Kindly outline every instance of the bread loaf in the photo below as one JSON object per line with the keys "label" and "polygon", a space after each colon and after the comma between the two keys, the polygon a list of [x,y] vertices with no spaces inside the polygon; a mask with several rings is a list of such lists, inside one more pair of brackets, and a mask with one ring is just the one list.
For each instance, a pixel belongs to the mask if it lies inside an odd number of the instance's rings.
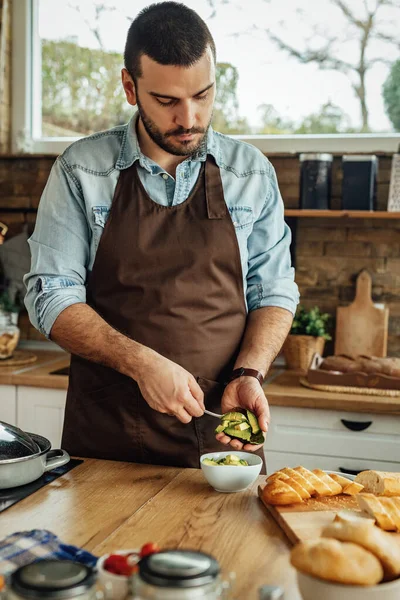
{"label": "bread loaf", "polygon": [[356,544],[349,542],[341,542],[336,539],[320,538],[315,540],[307,540],[296,545],[291,552],[291,563],[294,567],[303,572],[319,578],[344,584],[359,585],[375,585],[383,579],[383,568],[377,557],[368,550]]}
{"label": "bread loaf", "polygon": [[372,493],[376,495],[385,496],[400,496],[400,473],[384,472],[372,470],[359,472],[354,481],[364,486],[364,491],[368,493]]}
{"label": "bread loaf", "polygon": [[379,527],[387,531],[397,531],[396,523],[397,517],[393,518],[393,512],[399,513],[395,503],[387,503],[388,498],[382,497],[378,497],[370,493],[361,493],[357,495],[357,500],[360,508],[375,519]]}
{"label": "bread loaf", "polygon": [[371,374],[381,374],[393,377],[400,377],[400,358],[390,357],[380,357],[360,355],[354,358],[346,355],[335,355],[326,357],[321,364],[319,368],[323,370],[336,371],[343,373],[360,372]]}
{"label": "bread loaf", "polygon": [[360,484],[355,484],[348,479],[339,475],[331,475],[320,469],[315,469],[311,471],[301,466],[293,468],[286,467],[268,476],[266,485],[263,492],[263,499],[268,503],[277,505],[282,504],[288,504],[301,502],[308,499],[312,496],[320,497],[329,496],[345,493],[352,495],[358,493],[362,488]]}
{"label": "bread loaf", "polygon": [[344,516],[339,514],[332,523],[323,529],[322,533],[322,537],[333,538],[343,542],[350,542],[358,544],[376,556],[382,564],[386,579],[391,579],[400,575],[400,545],[393,539],[393,535],[382,530],[377,527],[372,519],[367,519],[357,516],[353,513],[354,517]]}

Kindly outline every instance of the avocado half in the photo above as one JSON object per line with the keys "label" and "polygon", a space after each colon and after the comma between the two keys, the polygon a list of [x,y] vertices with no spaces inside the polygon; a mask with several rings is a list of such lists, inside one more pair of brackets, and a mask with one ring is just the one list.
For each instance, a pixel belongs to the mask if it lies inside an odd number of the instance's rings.
{"label": "avocado half", "polygon": [[221,423],[215,430],[216,433],[224,433],[230,437],[248,443],[256,445],[263,444],[265,440],[265,437],[259,425],[257,417],[251,411],[239,408],[234,411],[226,412],[221,418]]}

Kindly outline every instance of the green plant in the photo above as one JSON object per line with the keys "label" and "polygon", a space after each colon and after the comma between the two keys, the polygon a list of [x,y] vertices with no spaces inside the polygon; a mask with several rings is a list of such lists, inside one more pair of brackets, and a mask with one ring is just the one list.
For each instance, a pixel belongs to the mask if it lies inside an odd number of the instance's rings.
{"label": "green plant", "polygon": [[323,337],[326,340],[332,340],[331,336],[327,331],[332,316],[327,313],[321,313],[318,307],[314,307],[307,311],[303,306],[299,306],[292,324],[292,327],[290,333],[294,335],[306,335]]}

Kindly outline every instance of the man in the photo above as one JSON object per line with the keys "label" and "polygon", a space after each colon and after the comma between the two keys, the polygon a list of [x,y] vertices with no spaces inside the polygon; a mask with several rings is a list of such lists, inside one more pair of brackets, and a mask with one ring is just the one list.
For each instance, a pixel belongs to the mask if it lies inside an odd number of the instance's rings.
{"label": "man", "polygon": [[62,446],[72,454],[138,462],[198,467],[200,453],[223,449],[221,442],[239,450],[262,452],[262,448],[213,434],[218,421],[204,413],[204,408],[220,413],[238,406],[255,411],[263,431],[267,431],[270,411],[260,383],[289,331],[299,297],[289,256],[290,233],[283,220],[283,208],[273,168],[265,157],[253,147],[213,132],[210,126],[215,95],[215,44],[205,23],[190,8],[172,1],[146,7],[131,24],[126,43],[122,81],[128,103],[139,108],[130,123],[75,142],[57,159],[40,202],[35,230],[30,240],[32,267],[25,279],[27,287],[26,305],[31,319],[38,329],[72,354]]}

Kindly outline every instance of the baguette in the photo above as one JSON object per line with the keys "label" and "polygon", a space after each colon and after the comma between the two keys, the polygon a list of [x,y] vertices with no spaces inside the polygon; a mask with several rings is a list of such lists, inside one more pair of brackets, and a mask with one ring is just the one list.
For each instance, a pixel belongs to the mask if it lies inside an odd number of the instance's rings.
{"label": "baguette", "polygon": [[363,489],[362,485],[348,479],[338,474],[333,473],[329,475],[335,481],[341,485],[343,494],[354,495],[358,493]]}
{"label": "baguette", "polygon": [[369,551],[358,545],[350,542],[341,542],[335,539],[321,538],[314,540],[307,540],[296,545],[291,552],[291,564],[300,571],[325,580],[354,585],[375,585],[383,579],[383,568],[377,557]]}
{"label": "baguette", "polygon": [[282,480],[288,485],[290,486],[298,493],[302,500],[310,498],[310,494],[308,492],[296,479],[291,477],[282,470],[282,472],[277,472],[270,481]]}
{"label": "baguette", "polygon": [[396,531],[396,525],[390,513],[393,508],[386,505],[386,507],[384,502],[386,498],[377,497],[370,493],[361,493],[357,495],[359,507],[371,516],[375,518],[378,525],[386,531]]}
{"label": "baguette", "polygon": [[330,489],[323,480],[311,471],[302,466],[298,466],[293,469],[305,477],[314,488],[315,492],[315,495],[320,496],[327,496],[331,495],[330,493]]}
{"label": "baguette", "polygon": [[364,492],[371,493],[381,496],[400,496],[400,473],[385,472],[370,470],[359,472],[354,481],[364,486]]}
{"label": "baguette", "polygon": [[342,486],[333,479],[331,478],[329,474],[326,473],[320,469],[314,469],[313,472],[316,475],[326,484],[330,491],[329,495],[332,496],[342,493]]}
{"label": "baguette", "polygon": [[373,520],[356,516],[353,512],[353,517],[340,516],[322,530],[322,537],[333,538],[343,542],[350,542],[358,544],[376,556],[380,561],[383,567],[384,573],[386,579],[392,579],[400,575],[400,546],[393,538],[392,534],[381,530],[375,524]]}
{"label": "baguette", "polygon": [[262,492],[262,496],[266,503],[274,505],[284,505],[303,502],[301,497],[294,488],[289,485],[283,480],[276,478],[266,484]]}

